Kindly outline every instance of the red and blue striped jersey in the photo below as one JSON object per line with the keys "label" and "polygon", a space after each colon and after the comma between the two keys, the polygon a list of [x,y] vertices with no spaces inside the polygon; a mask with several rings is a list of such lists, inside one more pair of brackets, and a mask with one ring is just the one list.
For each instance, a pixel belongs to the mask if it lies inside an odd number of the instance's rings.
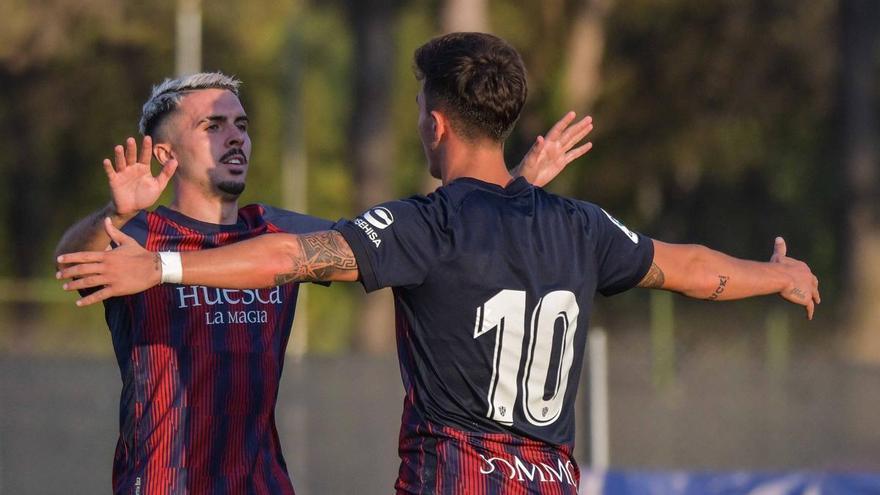
{"label": "red and blue striped jersey", "polygon": [[352,247],[365,289],[394,288],[398,351],[406,391],[399,449],[402,462],[396,486],[399,494],[576,494],[580,471],[572,455],[574,440],[574,401],[583,360],[588,325],[595,292],[611,295],[638,285],[653,261],[653,241],[626,228],[597,205],[549,194],[520,178],[503,187],[464,177],[437,189],[430,195],[382,204],[335,226]]}
{"label": "red and blue striped jersey", "polygon": [[[139,294],[106,300],[105,313],[122,378],[120,406],[120,433],[114,461],[113,486],[114,494],[149,495],[193,494],[293,494],[293,488],[280,447],[274,414],[285,352],[294,315],[298,284],[287,284],[269,289],[229,290],[164,283]],[[327,229],[331,222],[258,204],[240,208],[236,225],[220,225],[201,222],[161,206],[153,212],[142,211],[121,229],[151,251],[191,251],[217,247],[266,233],[279,232],[301,233]]]}

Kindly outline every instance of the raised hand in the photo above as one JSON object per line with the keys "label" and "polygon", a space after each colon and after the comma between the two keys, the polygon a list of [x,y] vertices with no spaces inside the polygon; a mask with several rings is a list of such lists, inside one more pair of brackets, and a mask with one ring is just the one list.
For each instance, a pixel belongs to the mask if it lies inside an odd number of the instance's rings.
{"label": "raised hand", "polygon": [[155,203],[173,175],[178,165],[177,161],[173,159],[166,163],[158,175],[153,177],[151,169],[152,141],[150,136],[144,136],[139,158],[135,138],[129,137],[126,141],[125,146],[117,145],[114,149],[114,161],[104,159],[103,166],[108,178],[116,214],[121,216],[132,215],[138,211],[150,207]]}
{"label": "raised hand", "polygon": [[770,259],[770,263],[777,263],[781,265],[790,279],[790,283],[780,292],[781,296],[788,301],[805,307],[808,319],[812,319],[816,305],[821,302],[818,286],[818,279],[813,274],[807,264],[801,261],[788,257],[786,243],[782,237],[776,237],[774,245],[774,252]]}
{"label": "raised hand", "polygon": [[138,244],[137,241],[121,232],[114,226],[109,218],[104,218],[104,226],[107,234],[119,247],[103,251],[91,251],[72,253],[59,256],[56,261],[63,268],[56,273],[56,279],[73,279],[63,285],[63,289],[69,291],[102,287],[98,290],[76,301],[77,306],[84,306],[96,303],[112,297],[137,293],[160,283],[162,271],[158,253],[148,251]]}
{"label": "raised hand", "polygon": [[587,116],[571,126],[576,116],[575,112],[569,111],[547,132],[546,136],[537,136],[536,140],[519,165],[514,171],[514,175],[523,175],[531,184],[542,187],[551,181],[571,162],[587,153],[592,147],[592,143],[588,142],[577,147],[574,146],[582,141],[593,128],[592,117]]}

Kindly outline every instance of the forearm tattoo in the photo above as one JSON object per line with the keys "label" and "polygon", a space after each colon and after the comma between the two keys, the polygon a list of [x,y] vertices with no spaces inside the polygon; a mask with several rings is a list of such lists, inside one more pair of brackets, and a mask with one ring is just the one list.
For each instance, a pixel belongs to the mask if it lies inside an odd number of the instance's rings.
{"label": "forearm tattoo", "polygon": [[718,298],[725,290],[730,277],[722,275],[718,275],[719,280],[719,284],[711,295],[706,300],[713,301],[718,299]]}
{"label": "forearm tattoo", "polygon": [[333,231],[326,231],[299,236],[300,252],[298,256],[291,254],[292,268],[290,272],[275,275],[275,280],[278,285],[296,281],[300,282],[327,281],[335,274],[348,271],[357,270],[357,264],[351,249],[340,233]]}
{"label": "forearm tattoo", "polygon": [[665,282],[665,276],[663,272],[656,263],[652,263],[651,267],[638,286],[646,288],[662,288]]}

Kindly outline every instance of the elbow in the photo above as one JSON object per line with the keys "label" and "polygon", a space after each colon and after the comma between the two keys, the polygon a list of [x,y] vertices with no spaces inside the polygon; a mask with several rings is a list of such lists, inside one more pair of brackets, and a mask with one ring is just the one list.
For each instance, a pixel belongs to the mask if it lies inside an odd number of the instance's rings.
{"label": "elbow", "polygon": [[692,245],[683,268],[683,273],[687,274],[688,283],[684,284],[684,289],[680,292],[689,297],[699,299],[710,299],[715,292],[718,286],[718,279],[719,275],[713,271],[713,264],[711,261],[713,252],[710,248],[700,245]]}

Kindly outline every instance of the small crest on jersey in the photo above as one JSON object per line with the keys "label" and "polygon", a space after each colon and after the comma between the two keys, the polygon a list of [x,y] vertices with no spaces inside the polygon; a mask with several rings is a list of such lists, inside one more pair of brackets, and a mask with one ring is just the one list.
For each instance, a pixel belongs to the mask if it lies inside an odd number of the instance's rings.
{"label": "small crest on jersey", "polygon": [[633,243],[638,244],[639,240],[638,235],[633,232],[629,229],[622,223],[618,220],[612,216],[606,211],[602,209],[603,213],[608,217],[610,221],[623,231],[627,236]]}
{"label": "small crest on jersey", "polygon": [[393,223],[394,219],[392,214],[386,207],[373,207],[362,215],[364,219],[373,226],[379,229],[385,229]]}

